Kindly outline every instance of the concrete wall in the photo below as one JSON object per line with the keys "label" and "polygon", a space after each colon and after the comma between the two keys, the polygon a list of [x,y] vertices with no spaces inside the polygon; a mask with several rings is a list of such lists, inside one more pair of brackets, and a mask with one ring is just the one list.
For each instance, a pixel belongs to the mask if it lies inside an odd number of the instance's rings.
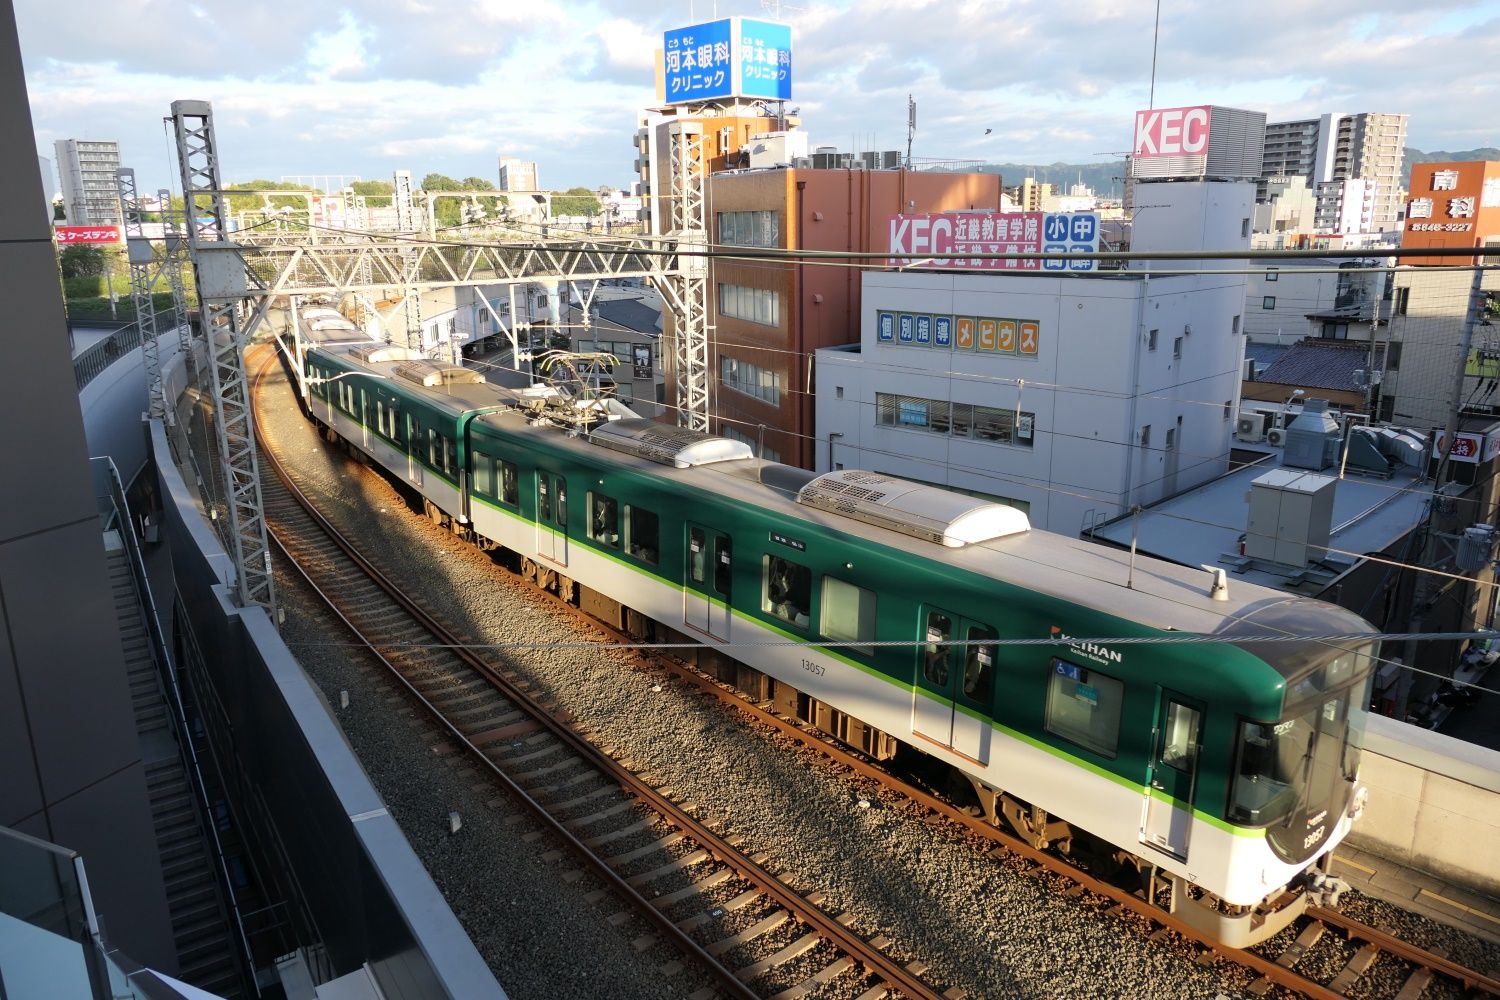
{"label": "concrete wall", "polygon": [[235,607],[232,564],[175,466],[162,424],[155,422],[150,430],[163,499],[164,526],[184,615],[177,627],[192,630],[217,704],[228,714],[234,750],[260,804],[268,811],[306,906],[321,934],[336,975],[347,974],[367,963],[386,998],[505,998],[502,990],[429,876],[353,754],[327,703],[286,647],[263,609]]}
{"label": "concrete wall", "polygon": [[1368,808],[1349,838],[1354,846],[1436,875],[1485,894],[1500,895],[1500,865],[1496,864],[1495,844],[1500,843],[1500,753],[1380,716],[1371,716],[1359,778],[1370,790]]}
{"label": "concrete wall", "polygon": [[82,853],[107,938],[132,958],[171,974],[177,966],[111,589],[68,342],[51,229],[44,205],[13,11],[0,7],[0,188],[13,194],[11,207],[0,213],[0,288],[6,304],[0,323],[7,358],[0,370],[0,425],[10,430],[0,474],[0,823]]}
{"label": "concrete wall", "polygon": [[[863,276],[861,350],[819,352],[818,437],[837,435],[832,459],[825,443],[816,457],[816,468],[826,471],[832,461],[1027,502],[1033,526],[1077,534],[1089,518],[1104,519],[1122,512],[1131,500],[1147,504],[1218,475],[1226,469],[1233,415],[1243,341],[1232,330],[1244,296],[1240,275],[1197,275],[1145,280],[1139,276],[1063,277],[869,272]],[[876,336],[879,311],[1035,319],[1040,323],[1039,349],[1035,358],[880,343]],[[1035,413],[1035,427],[1031,446],[966,439],[877,423],[876,393],[902,394]],[[1149,447],[1140,447],[1141,431],[1151,426]]]}
{"label": "concrete wall", "polygon": [[[144,466],[149,456],[148,437],[142,418],[148,407],[143,358],[140,350],[136,349],[118,359],[90,382],[78,395],[83,418],[89,456],[110,456],[114,461],[127,487]],[[177,332],[173,331],[158,338],[158,346],[168,398],[176,398],[184,381],[183,366],[177,362],[179,343]],[[177,392],[173,392],[175,378]]]}

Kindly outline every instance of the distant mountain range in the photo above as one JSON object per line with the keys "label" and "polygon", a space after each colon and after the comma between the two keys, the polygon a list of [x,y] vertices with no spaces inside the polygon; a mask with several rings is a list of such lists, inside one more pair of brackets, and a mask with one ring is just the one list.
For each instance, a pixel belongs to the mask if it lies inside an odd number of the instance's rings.
{"label": "distant mountain range", "polygon": [[[1014,187],[1027,177],[1035,177],[1038,181],[1055,185],[1057,192],[1067,194],[1071,185],[1081,182],[1102,197],[1123,197],[1124,160],[1082,164],[1057,163],[1047,164],[984,164],[977,169],[981,172],[1001,174],[1003,185]],[[1403,173],[1409,188],[1412,167],[1419,163],[1453,161],[1500,160],[1500,148],[1487,147],[1458,151],[1440,151],[1426,152],[1407,146],[1404,151]]]}

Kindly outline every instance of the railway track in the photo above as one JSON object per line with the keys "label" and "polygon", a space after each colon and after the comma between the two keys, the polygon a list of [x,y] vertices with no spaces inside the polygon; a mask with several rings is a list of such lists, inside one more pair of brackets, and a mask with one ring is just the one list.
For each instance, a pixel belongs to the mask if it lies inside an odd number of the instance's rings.
{"label": "railway track", "polygon": [[[606,888],[593,897],[603,905],[606,894],[626,902],[650,928],[632,942],[642,950],[664,940],[709,974],[715,985],[692,995],[699,1000],[715,995],[793,999],[829,989],[865,1000],[889,996],[958,1000],[962,992],[940,992],[920,978],[925,966],[890,958],[884,938],[866,939],[849,928],[854,917],[822,910],[820,893],[800,894],[775,875],[771,857],[746,851],[734,836],[722,836],[695,815],[694,805],[632,770],[630,763],[595,745],[502,665],[463,647],[466,640],[409,597],[333,526],[297,488],[295,475],[266,447],[262,452],[274,477],[263,477],[264,502],[273,542],[320,597],[448,735],[439,752],[464,754],[534,816],[553,845],[541,850],[545,861],[572,857],[575,868],[562,874],[570,883],[590,871]],[[624,912],[609,921],[624,924]]]}
{"label": "railway track", "polygon": [[[474,678],[504,670],[489,663],[469,664],[467,676],[455,667],[435,667],[424,650],[408,687],[439,717],[444,708],[461,713],[456,723],[444,722],[456,743],[494,763],[491,754],[523,768],[515,790],[565,805],[561,823],[583,847],[604,848],[588,867],[619,869],[653,916],[662,912],[711,959],[731,953],[743,964],[724,969],[742,986],[747,976],[766,976],[796,960],[811,971],[793,985],[783,973],[776,988],[758,994],[799,996],[862,966],[874,969],[869,997],[891,988],[910,996],[936,995],[919,983],[904,985],[850,948],[834,953],[834,936],[820,936],[823,924],[843,921],[816,908],[818,896],[801,897],[771,876],[764,857],[749,858],[750,873],[700,867],[717,858],[729,859],[737,845],[721,839],[691,815],[690,803],[675,803],[670,789],[641,788],[625,762],[613,761],[596,784],[576,779],[552,747],[583,738],[576,728],[563,724],[568,740],[553,734],[539,722],[521,718],[510,701],[490,702]],[[1500,996],[1500,981],[1332,911],[1314,911],[1278,938],[1251,953],[1219,948],[1136,895],[1098,880],[1057,857],[1042,853],[946,802],[912,786],[797,720],[783,718],[680,660],[657,653],[650,658],[685,683],[906,798],[917,808],[952,822],[1033,864],[1037,873],[1052,872],[1072,882],[1065,895],[1104,897],[1114,911],[1139,913],[1153,922],[1152,940],[1174,933],[1197,944],[1201,964],[1232,960],[1259,975],[1249,990],[1256,996],[1285,992],[1317,998],[1354,996],[1406,1000],[1443,995]],[[412,639],[399,632],[377,631],[371,643],[399,659],[429,639]],[[551,594],[544,599],[624,643],[630,638]],[[609,786],[654,810],[654,820],[625,806],[626,799],[603,801]],[[737,951],[758,937],[772,954],[752,961]],[[632,817],[624,826],[601,830],[594,825],[624,813]],[[439,626],[445,645],[461,646],[466,640]],[[676,806],[685,818],[676,818],[653,800]],[[558,790],[566,784],[579,794],[558,798]],[[812,915],[797,912],[797,900],[812,906]],[[780,892],[760,886],[758,877],[780,886]],[[920,966],[907,967],[885,960],[912,976]],[[538,801],[539,816],[549,803]]]}

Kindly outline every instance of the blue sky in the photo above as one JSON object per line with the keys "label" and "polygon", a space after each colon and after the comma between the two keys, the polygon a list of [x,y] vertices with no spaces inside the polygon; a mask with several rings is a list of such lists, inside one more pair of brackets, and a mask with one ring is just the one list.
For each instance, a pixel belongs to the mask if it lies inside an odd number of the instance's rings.
{"label": "blue sky", "polygon": [[[666,28],[733,14],[770,16],[758,0],[639,2],[635,0],[234,0],[15,0],[39,152],[50,157],[54,138],[116,138],[145,191],[164,186],[173,168],[161,121],[173,99],[208,99],[214,104],[226,181],[324,173],[388,179],[395,168],[495,179],[497,154],[537,160],[544,187],[627,185],[632,179],[634,114],[653,101],[652,53]],[[793,28],[795,100],[813,144],[904,149],[907,93],[919,102],[915,155],[1009,162],[1091,162],[1129,145],[1133,110],[1147,106],[1152,56],[1153,0],[1078,0],[1069,4],[1025,0],[788,0],[780,14]],[[1155,103],[1159,107],[1215,103],[1266,110],[1274,120],[1341,110],[1410,113],[1409,144],[1429,151],[1500,144],[1500,1],[1413,3],[1409,0],[1277,0],[1233,5],[1217,0],[1162,0]]]}

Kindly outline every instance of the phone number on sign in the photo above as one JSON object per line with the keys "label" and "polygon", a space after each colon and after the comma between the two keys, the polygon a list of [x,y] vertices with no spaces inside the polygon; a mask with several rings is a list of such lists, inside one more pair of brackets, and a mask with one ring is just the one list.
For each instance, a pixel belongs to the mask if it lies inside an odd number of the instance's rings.
{"label": "phone number on sign", "polygon": [[1466,232],[1472,229],[1472,223],[1413,223],[1410,227],[1411,231],[1418,232]]}

